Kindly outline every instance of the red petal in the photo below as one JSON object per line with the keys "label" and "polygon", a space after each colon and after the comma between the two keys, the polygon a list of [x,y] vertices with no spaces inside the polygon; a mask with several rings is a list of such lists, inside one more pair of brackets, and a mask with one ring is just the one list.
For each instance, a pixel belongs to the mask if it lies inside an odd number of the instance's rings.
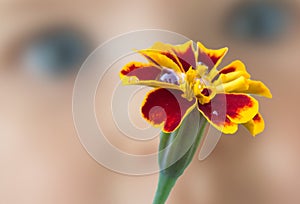
{"label": "red petal", "polygon": [[152,49],[156,50],[160,50],[160,53],[166,56],[172,60],[174,62],[181,68],[182,68],[182,71],[186,72],[188,71],[190,67],[196,68],[196,59],[195,52],[193,46],[193,41],[189,41],[185,43],[180,45],[175,45],[165,44],[160,42],[156,43],[152,46]]}
{"label": "red petal", "polygon": [[160,89],[154,89],[153,91],[149,92],[145,99],[141,109],[142,115],[149,122],[154,125],[160,125],[164,123],[164,128],[162,129],[166,132],[171,132],[175,130],[181,123],[184,117],[193,109],[195,104],[195,100],[189,101],[182,97],[183,92],[178,90],[173,90],[158,88]]}
{"label": "red petal", "polygon": [[258,102],[252,97],[245,94],[226,94],[226,101],[227,107],[226,105],[227,110],[226,111],[227,115],[230,119],[232,121],[236,123],[244,123],[252,119],[258,112]]}
{"label": "red petal", "polygon": [[213,99],[211,102],[204,104],[198,103],[198,108],[200,112],[204,115],[211,124],[219,130],[225,133],[232,133],[236,132],[237,128],[236,124],[231,122],[227,116],[226,113],[226,96],[223,94],[217,94]]}
{"label": "red petal", "polygon": [[206,65],[210,69],[214,67],[219,65],[223,57],[224,57],[228,50],[228,48],[223,48],[216,50],[211,49],[207,49],[204,45],[199,42],[197,43],[198,47],[198,57],[197,61],[202,63]]}
{"label": "red petal", "polygon": [[150,64],[141,63],[137,62],[132,62],[124,66],[120,73],[121,75],[121,77],[126,76],[135,76],[140,80],[155,80],[160,73],[161,73],[161,69],[157,67]]}
{"label": "red petal", "polygon": [[196,68],[196,63],[195,52],[193,46],[193,42],[191,41],[188,42],[182,45],[174,46],[173,50],[182,65],[183,68],[186,73],[192,65],[193,68]]}
{"label": "red petal", "polygon": [[221,131],[225,133],[232,133],[236,132],[238,123],[244,123],[250,120],[257,114],[258,110],[258,102],[253,98],[247,95],[241,94],[217,94],[209,103],[205,104],[198,103],[198,108],[202,113],[210,122],[214,126]]}

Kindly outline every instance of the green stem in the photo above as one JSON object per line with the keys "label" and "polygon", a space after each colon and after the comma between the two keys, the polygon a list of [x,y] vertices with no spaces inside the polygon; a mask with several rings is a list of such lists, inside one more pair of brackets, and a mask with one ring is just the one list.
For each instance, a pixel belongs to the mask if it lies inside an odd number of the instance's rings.
{"label": "green stem", "polygon": [[177,178],[171,177],[165,174],[160,174],[159,176],[159,180],[158,185],[155,196],[153,203],[154,204],[164,204],[166,201],[170,193],[176,182]]}
{"label": "green stem", "polygon": [[153,204],[164,204],[168,197],[178,178],[181,176],[192,160],[195,153],[199,145],[205,129],[207,122],[205,118],[196,110],[191,112],[185,119],[177,130],[171,133],[166,133],[162,132],[161,135],[159,149],[160,150],[159,157],[159,162],[161,171],[159,177],[158,185]]}

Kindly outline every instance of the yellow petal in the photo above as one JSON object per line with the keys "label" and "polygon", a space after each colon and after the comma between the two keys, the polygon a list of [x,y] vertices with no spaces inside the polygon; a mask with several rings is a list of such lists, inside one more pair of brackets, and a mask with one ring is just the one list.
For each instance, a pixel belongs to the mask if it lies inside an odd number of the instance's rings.
{"label": "yellow petal", "polygon": [[227,115],[230,120],[235,123],[239,124],[248,122],[250,120],[258,113],[259,105],[258,101],[254,98],[248,95],[244,94],[226,94],[227,111]]}
{"label": "yellow petal", "polygon": [[247,122],[248,123],[243,124],[253,136],[255,136],[260,133],[264,130],[265,124],[263,118],[259,112],[254,118]]}
{"label": "yellow petal", "polygon": [[[250,78],[250,74],[247,71],[244,64],[241,61],[237,60],[235,61],[234,61],[219,71],[219,75],[220,75],[218,79],[214,81],[214,84],[217,85],[234,80],[240,77],[241,76],[246,77],[244,78],[248,79]],[[216,76],[211,76],[214,77]]]}
{"label": "yellow petal", "polygon": [[239,60],[236,60],[232,62],[231,63],[220,70],[220,74],[225,74],[237,71],[242,71],[246,72],[246,68],[244,64],[244,63]]}
{"label": "yellow petal", "polygon": [[232,81],[218,85],[216,88],[216,90],[218,93],[227,92],[227,93],[234,92],[238,93],[241,92],[245,92],[243,91],[248,90],[249,86],[248,81],[244,76],[240,76],[240,77]]}
{"label": "yellow petal", "polygon": [[260,81],[250,80],[248,80],[249,87],[248,90],[242,92],[252,94],[254,94],[262,96],[269,98],[272,98],[272,95],[270,91],[265,84]]}
{"label": "yellow petal", "polygon": [[205,116],[205,117],[211,125],[217,129],[218,130],[225,134],[233,134],[237,132],[238,128],[238,124],[237,124],[233,122],[228,119],[222,124],[217,124],[213,122],[210,120]]}
{"label": "yellow petal", "polygon": [[[154,63],[162,67],[173,69],[176,72],[182,72],[182,68],[178,65],[181,64],[175,60],[173,60],[169,57],[163,54],[158,50],[148,49],[146,50],[139,50],[138,52],[144,56],[151,62],[149,63]],[[176,59],[175,55],[172,55],[174,59]]]}
{"label": "yellow petal", "polygon": [[166,44],[161,42],[156,42],[151,48],[151,49],[165,51],[173,51],[174,53],[178,52],[179,53],[186,52],[186,50],[187,50],[191,47],[193,47],[193,41],[191,40],[183,44],[177,45]]}

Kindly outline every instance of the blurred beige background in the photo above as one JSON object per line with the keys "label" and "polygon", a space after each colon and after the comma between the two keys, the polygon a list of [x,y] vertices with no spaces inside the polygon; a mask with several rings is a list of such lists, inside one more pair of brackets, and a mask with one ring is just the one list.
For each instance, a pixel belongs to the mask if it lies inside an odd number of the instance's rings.
{"label": "blurred beige background", "polygon": [[[300,164],[299,160],[300,142],[298,130],[299,102],[299,63],[300,33],[299,20],[300,0],[281,1],[289,16],[283,33],[275,39],[250,41],[231,36],[226,32],[227,25],[225,19],[236,11],[235,7],[242,1],[230,0],[150,1],[73,1],[1,0],[0,5],[0,139],[0,204],[37,204],[42,203],[71,204],[126,204],[151,203],[157,183],[157,175],[135,177],[118,174],[102,167],[90,157],[78,140],[72,120],[72,90],[76,73],[70,74],[57,79],[44,80],[24,67],[20,58],[22,49],[34,36],[48,28],[67,25],[83,33],[93,48],[114,36],[133,30],[148,28],[167,29],[184,35],[195,41],[200,41],[212,48],[228,46],[230,50],[222,65],[238,58],[244,61],[253,78],[264,81],[273,93],[273,100],[261,99],[261,110],[266,122],[265,132],[254,139],[242,127],[236,135],[223,136],[216,149],[206,160],[201,162],[195,159],[177,184],[169,199],[169,204],[203,204],[275,204],[280,203],[295,204],[300,203],[300,196],[298,192],[300,188]],[[139,146],[134,142],[124,144],[122,139],[111,138],[115,144],[126,150],[141,154],[155,151],[157,147],[157,140]]]}

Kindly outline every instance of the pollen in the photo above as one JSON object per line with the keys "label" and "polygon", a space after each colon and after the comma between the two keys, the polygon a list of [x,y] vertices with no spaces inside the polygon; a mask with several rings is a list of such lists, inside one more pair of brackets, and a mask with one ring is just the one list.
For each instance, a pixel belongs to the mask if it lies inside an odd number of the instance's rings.
{"label": "pollen", "polygon": [[185,81],[184,86],[182,86],[183,91],[184,93],[183,97],[187,98],[189,100],[194,97],[198,99],[201,104],[205,104],[210,102],[210,101],[215,95],[216,94],[214,90],[215,90],[204,77],[204,72],[205,74],[206,67],[202,66],[200,68],[194,69],[191,67],[185,74]]}
{"label": "pollen", "polygon": [[197,77],[201,77],[197,75],[199,74],[198,73],[197,70],[196,70],[191,67],[186,73],[186,80],[189,84],[193,84],[195,81]]}

